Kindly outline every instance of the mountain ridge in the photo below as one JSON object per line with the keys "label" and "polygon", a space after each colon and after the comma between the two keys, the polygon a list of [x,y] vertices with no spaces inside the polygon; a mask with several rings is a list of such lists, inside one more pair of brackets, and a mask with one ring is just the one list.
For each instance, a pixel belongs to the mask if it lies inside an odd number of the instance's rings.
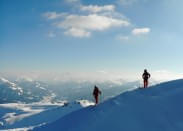
{"label": "mountain ridge", "polygon": [[47,131],[51,130],[58,131],[62,130],[67,131],[94,131],[92,130],[98,131],[102,130],[109,131],[116,130],[114,131],[122,130],[126,130],[133,131],[131,130],[142,131],[160,131],[164,130],[169,131],[183,131],[183,105],[181,105],[181,101],[183,98],[183,79],[176,80],[171,81],[156,85],[146,89],[137,89],[133,91],[128,91],[116,97],[106,101],[106,102],[102,103],[95,107],[91,106],[71,113],[61,118],[56,121],[34,129],[34,131]]}

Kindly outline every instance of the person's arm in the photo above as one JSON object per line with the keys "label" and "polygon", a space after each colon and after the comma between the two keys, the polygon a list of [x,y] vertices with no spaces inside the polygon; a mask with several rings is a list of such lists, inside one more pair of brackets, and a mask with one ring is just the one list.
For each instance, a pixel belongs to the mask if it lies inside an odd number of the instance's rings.
{"label": "person's arm", "polygon": [[149,75],[149,79],[151,77],[150,73]]}

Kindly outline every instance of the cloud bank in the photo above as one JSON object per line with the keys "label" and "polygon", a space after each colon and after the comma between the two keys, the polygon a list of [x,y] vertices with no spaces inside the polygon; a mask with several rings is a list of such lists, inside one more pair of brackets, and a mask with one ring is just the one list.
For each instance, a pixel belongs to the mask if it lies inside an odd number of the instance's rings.
{"label": "cloud bank", "polygon": [[[42,81],[59,82],[70,82],[68,81],[83,82],[87,81],[90,82],[103,82],[110,81],[115,83],[119,83],[124,81],[135,81],[139,80],[142,82],[143,82],[142,77],[141,78],[143,71],[139,72],[119,71],[114,71],[98,70],[100,71],[88,72],[35,72],[5,72],[7,73],[0,72],[0,78],[2,77],[7,78],[11,80],[19,78],[20,79],[25,79],[29,81],[38,80]],[[173,80],[183,78],[183,73],[179,73],[166,70],[161,70],[157,71],[149,71],[151,75],[150,82],[157,81],[161,82],[164,81]]]}

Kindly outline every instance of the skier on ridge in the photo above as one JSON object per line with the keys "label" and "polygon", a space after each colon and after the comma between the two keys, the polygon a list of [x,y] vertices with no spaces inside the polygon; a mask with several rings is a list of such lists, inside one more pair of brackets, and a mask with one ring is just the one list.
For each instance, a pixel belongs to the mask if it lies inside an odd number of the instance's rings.
{"label": "skier on ridge", "polygon": [[148,86],[148,80],[151,76],[147,71],[147,69],[145,69],[143,74],[142,77],[144,81],[144,88],[147,88]]}
{"label": "skier on ridge", "polygon": [[95,99],[95,105],[99,104],[98,103],[98,96],[101,95],[101,92],[97,86],[96,85],[94,86],[93,95]]}

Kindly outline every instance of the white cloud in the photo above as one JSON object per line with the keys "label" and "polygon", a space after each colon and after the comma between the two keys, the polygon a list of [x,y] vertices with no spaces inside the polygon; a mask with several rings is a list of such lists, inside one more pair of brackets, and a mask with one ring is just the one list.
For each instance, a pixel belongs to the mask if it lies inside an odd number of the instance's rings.
{"label": "white cloud", "polygon": [[67,13],[63,13],[51,12],[47,12],[43,14],[44,18],[45,16],[46,18],[51,20],[63,17],[67,15]]}
{"label": "white cloud", "polygon": [[151,75],[153,79],[157,80],[158,81],[165,81],[169,80],[182,79],[183,78],[183,74],[181,73],[176,73],[171,71],[165,70],[160,70],[158,71],[152,71]]}
{"label": "white cloud", "polygon": [[91,33],[86,31],[82,29],[76,28],[72,28],[70,29],[69,29],[65,32],[63,32],[67,35],[70,35],[76,37],[81,37],[79,38],[85,37],[89,37]]}
{"label": "white cloud", "polygon": [[92,30],[103,30],[107,29],[111,27],[126,26],[128,26],[130,23],[127,21],[119,19],[112,18],[104,16],[101,16],[96,14],[93,14],[85,16],[75,15],[71,15],[67,16],[65,20],[59,23],[58,22],[58,27],[65,28],[74,28],[72,27],[76,28]]}
{"label": "white cloud", "polygon": [[[52,25],[56,26],[56,27],[64,30],[64,34],[69,35],[76,37],[87,37],[91,36],[92,32],[95,31],[102,31],[113,28],[114,27],[126,27],[130,25],[130,24],[129,20],[120,13],[116,12],[115,10],[115,6],[113,5],[105,5],[101,6],[95,5],[89,5],[87,6],[80,4],[79,5],[77,8],[83,12],[79,12],[76,14],[67,13],[51,12],[47,12],[42,15],[45,17],[47,18],[45,19],[51,20],[53,21]],[[81,2],[78,0],[66,0],[66,2]],[[49,35],[50,37],[54,36],[51,32]],[[82,14],[84,13],[85,15]]]}
{"label": "white cloud", "polygon": [[[79,82],[84,81],[88,81],[92,82],[92,81],[96,82],[96,81],[100,82],[107,81],[120,82],[121,80],[132,81],[140,80],[142,83],[142,79],[141,76],[143,72],[136,72],[126,69],[125,71],[117,70],[101,70],[90,72],[52,72],[43,72],[39,71],[29,72],[10,72],[0,73],[0,76],[3,77],[7,78],[13,81],[14,80],[15,80],[21,76],[22,76],[22,79],[29,78],[29,79],[38,81],[39,80],[49,82],[58,81],[56,82],[72,81]],[[156,71],[149,71],[150,75],[151,73],[150,83],[159,82],[157,83],[164,81],[178,79],[183,79],[183,72],[179,72],[179,73],[166,70],[160,70]]]}
{"label": "white cloud", "polygon": [[119,0],[118,3],[122,5],[126,5],[124,6],[129,5],[130,5],[138,1],[136,0]]}
{"label": "white cloud", "polygon": [[152,30],[149,28],[136,28],[132,30],[132,34],[135,35],[140,35],[147,34]]}
{"label": "white cloud", "polygon": [[[84,36],[82,37],[88,36],[86,37],[90,36],[92,30],[93,31],[101,31],[114,27],[129,26],[130,24],[129,22],[125,20],[119,19],[114,18],[100,15],[96,14],[92,14],[84,16],[82,15],[68,15],[63,21],[56,23],[57,27],[66,29],[67,34],[71,34],[73,36],[77,36],[76,33],[79,33],[79,36]],[[82,34],[84,35],[81,35]]]}
{"label": "white cloud", "polygon": [[115,10],[115,6],[113,5],[106,5],[102,6],[94,5],[85,6],[81,5],[80,8],[81,11],[88,11],[94,13],[105,11],[114,11]]}

